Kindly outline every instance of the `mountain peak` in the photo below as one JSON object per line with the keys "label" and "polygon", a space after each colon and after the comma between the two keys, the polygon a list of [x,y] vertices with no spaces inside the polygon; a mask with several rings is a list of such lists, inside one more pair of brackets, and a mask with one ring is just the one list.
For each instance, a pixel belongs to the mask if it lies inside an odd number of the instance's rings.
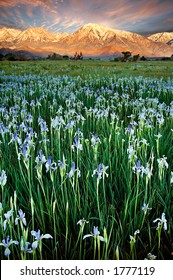
{"label": "mountain peak", "polygon": [[23,31],[23,33],[26,32],[24,33],[37,34],[50,34],[47,30],[42,27],[29,27],[29,28]]}
{"label": "mountain peak", "polygon": [[159,33],[156,33],[148,37],[148,39],[149,39],[156,42],[168,43],[169,41],[173,39],[173,32],[163,32]]}
{"label": "mountain peak", "polygon": [[48,31],[41,27],[31,27],[27,29],[19,34],[16,38],[17,40],[21,42],[22,40],[23,42],[25,41],[32,42],[30,41],[39,42],[45,42],[50,41],[54,39],[54,35],[53,34],[48,32]]}
{"label": "mountain peak", "polygon": [[25,31],[32,31],[40,33],[48,33],[48,31],[42,27],[30,27]]}
{"label": "mountain peak", "polygon": [[[83,28],[91,27],[92,28],[99,28],[104,27],[100,25],[95,23],[88,23],[84,25]],[[106,28],[105,26],[104,28]]]}
{"label": "mountain peak", "polygon": [[0,41],[4,41],[9,42],[15,39],[15,37],[19,35],[21,32],[22,31],[17,29],[11,28],[2,27],[4,28],[0,29]]}
{"label": "mountain peak", "polygon": [[[102,45],[103,45],[105,41],[105,39],[111,40],[116,33],[116,30],[105,27],[98,24],[93,23],[90,23],[86,24],[76,31],[73,35],[78,36],[78,40],[86,44],[86,45],[92,43],[93,41],[96,47],[97,42],[98,43]],[[87,40],[89,39],[89,41]],[[88,44],[87,42],[88,41]]]}
{"label": "mountain peak", "polygon": [[90,23],[86,24],[79,29],[82,30],[88,29],[102,31],[102,32],[105,31],[103,32],[110,31],[114,31],[115,33],[115,29],[110,28],[94,23]]}

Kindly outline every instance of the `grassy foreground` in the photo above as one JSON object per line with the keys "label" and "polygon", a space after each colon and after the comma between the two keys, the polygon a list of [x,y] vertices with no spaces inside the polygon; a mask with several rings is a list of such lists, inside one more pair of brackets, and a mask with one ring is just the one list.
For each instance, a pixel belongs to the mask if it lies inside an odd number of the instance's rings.
{"label": "grassy foreground", "polygon": [[54,61],[42,60],[44,61],[10,62],[4,61],[0,63],[0,70],[4,70],[7,75],[15,74],[14,75],[34,74],[39,75],[51,75],[55,76],[60,75],[66,75],[75,76],[79,75],[84,78],[87,75],[95,75],[100,76],[116,75],[120,77],[140,76],[147,77],[158,78],[162,78],[173,77],[173,62],[162,61],[130,62],[123,63],[119,62],[94,60],[74,61]]}
{"label": "grassy foreground", "polygon": [[1,259],[146,259],[172,259],[173,251],[173,141],[173,64],[165,62],[118,63],[97,61],[67,62],[2,62],[0,68],[0,228],[0,249]]}

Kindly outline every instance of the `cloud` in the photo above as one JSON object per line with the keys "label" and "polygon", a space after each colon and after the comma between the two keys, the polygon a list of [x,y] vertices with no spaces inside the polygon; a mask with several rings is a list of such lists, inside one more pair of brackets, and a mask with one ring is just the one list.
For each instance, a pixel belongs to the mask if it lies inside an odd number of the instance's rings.
{"label": "cloud", "polygon": [[159,28],[167,30],[171,28],[172,20],[173,0],[167,0],[163,1],[159,0],[154,0],[150,1],[146,0],[108,0],[110,1],[102,0],[94,0],[90,1],[82,0],[33,0],[35,1],[27,0],[0,0],[0,25],[6,25],[9,17],[9,24],[20,25],[24,28],[38,24],[39,26],[43,26],[53,31],[57,30],[73,32],[83,24],[91,22],[100,24],[108,27],[122,29],[135,32],[151,32]]}
{"label": "cloud", "polygon": [[82,20],[78,19],[80,20],[76,19],[68,19],[64,20],[61,24],[61,26],[66,28],[66,29],[71,27],[74,26],[81,26],[82,24]]}
{"label": "cloud", "polygon": [[0,0],[0,7],[5,7],[3,8],[9,9],[7,8],[19,9],[25,6],[30,14],[31,16],[32,14],[32,12],[31,11],[37,7],[39,7],[43,9],[49,13],[56,13],[56,5],[54,0],[36,0],[32,1],[28,0]]}
{"label": "cloud", "polygon": [[167,18],[169,14],[173,9],[173,1],[165,0],[166,1],[154,0],[150,1],[144,0],[137,1],[131,0],[125,0],[117,1],[113,0],[105,1],[100,0],[88,1],[84,1],[72,0],[70,1],[66,1],[67,4],[70,5],[69,10],[66,10],[66,14],[70,17],[74,18],[76,14],[81,21],[85,23],[92,22],[104,25],[108,27],[136,31],[140,30],[140,32],[145,31],[158,29],[159,25],[160,25],[164,18]]}
{"label": "cloud", "polygon": [[[47,28],[50,29],[55,26],[59,24],[60,22],[60,18],[56,18],[55,20],[54,18],[53,24],[52,22],[49,26],[47,22]],[[45,22],[45,24],[46,24],[46,23]]]}
{"label": "cloud", "polygon": [[30,2],[29,0],[1,0],[0,3],[0,7],[10,8],[11,7],[17,7],[19,4],[19,6],[22,5],[27,5],[31,4],[30,5],[32,4],[32,6],[35,6],[39,4],[37,3],[41,1],[34,1]]}
{"label": "cloud", "polygon": [[165,22],[169,22],[167,23],[171,22],[172,23],[173,22],[173,18],[169,18],[164,21]]}
{"label": "cloud", "polygon": [[168,2],[168,3],[161,1],[157,0],[149,1],[142,0],[138,1],[137,0],[134,6],[134,1],[127,1],[123,0],[125,1],[120,1],[120,3],[114,8],[106,11],[106,15],[108,19],[108,21],[110,20],[115,23],[119,25],[124,21],[125,23],[129,22],[130,24],[138,22],[141,22],[153,18],[157,18],[157,19],[165,13],[167,13],[172,6],[173,9],[173,3]]}
{"label": "cloud", "polygon": [[0,0],[0,23],[2,26],[5,18],[6,20],[4,25],[6,25],[7,17],[12,18],[13,18],[14,23],[14,27],[19,26],[23,29],[25,29],[31,26],[37,26],[35,25],[41,26],[45,21],[48,17],[49,21],[49,24],[47,21],[47,25],[49,25],[53,23],[56,18],[56,22],[59,14],[54,4],[54,1],[41,1],[35,0],[37,1],[19,0],[9,0]]}

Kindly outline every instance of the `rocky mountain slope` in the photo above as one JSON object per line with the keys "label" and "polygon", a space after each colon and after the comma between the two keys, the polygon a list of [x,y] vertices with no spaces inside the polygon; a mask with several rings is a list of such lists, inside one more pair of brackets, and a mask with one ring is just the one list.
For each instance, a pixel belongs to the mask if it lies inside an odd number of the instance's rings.
{"label": "rocky mountain slope", "polygon": [[21,32],[20,30],[9,28],[1,28],[0,31],[0,42],[13,42],[15,39]]}
{"label": "rocky mountain slope", "polygon": [[147,38],[155,42],[160,42],[165,43],[169,45],[173,45],[173,32],[164,32],[160,33],[157,33],[150,36]]}
{"label": "rocky mountain slope", "polygon": [[29,28],[23,31],[5,28],[0,29],[0,48],[6,48],[20,50],[25,50],[42,54],[49,54],[55,52],[61,54],[73,55],[77,51],[82,51],[84,55],[92,55],[96,56],[103,55],[117,55],[124,51],[129,51],[133,53],[148,56],[171,56],[173,52],[172,46],[167,44],[168,40],[173,38],[169,33],[166,40],[161,40],[161,36],[157,38],[153,35],[147,38],[135,33],[108,28],[95,24],[90,23],[85,25],[72,34],[64,33],[57,33],[59,34],[50,33],[43,28]]}

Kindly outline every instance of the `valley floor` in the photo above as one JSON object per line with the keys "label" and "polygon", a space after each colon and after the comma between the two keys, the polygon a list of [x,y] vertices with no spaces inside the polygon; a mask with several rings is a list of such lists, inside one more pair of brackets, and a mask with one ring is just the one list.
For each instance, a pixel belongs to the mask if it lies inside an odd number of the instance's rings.
{"label": "valley floor", "polygon": [[54,76],[61,75],[68,75],[77,76],[79,75],[83,77],[90,75],[107,76],[116,75],[119,77],[141,76],[145,77],[160,78],[164,78],[173,77],[173,62],[161,61],[157,61],[123,62],[119,62],[96,60],[70,61],[57,61],[39,60],[37,61],[15,62],[0,61],[0,71],[5,71],[6,74],[11,75],[9,74],[20,75],[29,74],[44,75],[49,74]]}

